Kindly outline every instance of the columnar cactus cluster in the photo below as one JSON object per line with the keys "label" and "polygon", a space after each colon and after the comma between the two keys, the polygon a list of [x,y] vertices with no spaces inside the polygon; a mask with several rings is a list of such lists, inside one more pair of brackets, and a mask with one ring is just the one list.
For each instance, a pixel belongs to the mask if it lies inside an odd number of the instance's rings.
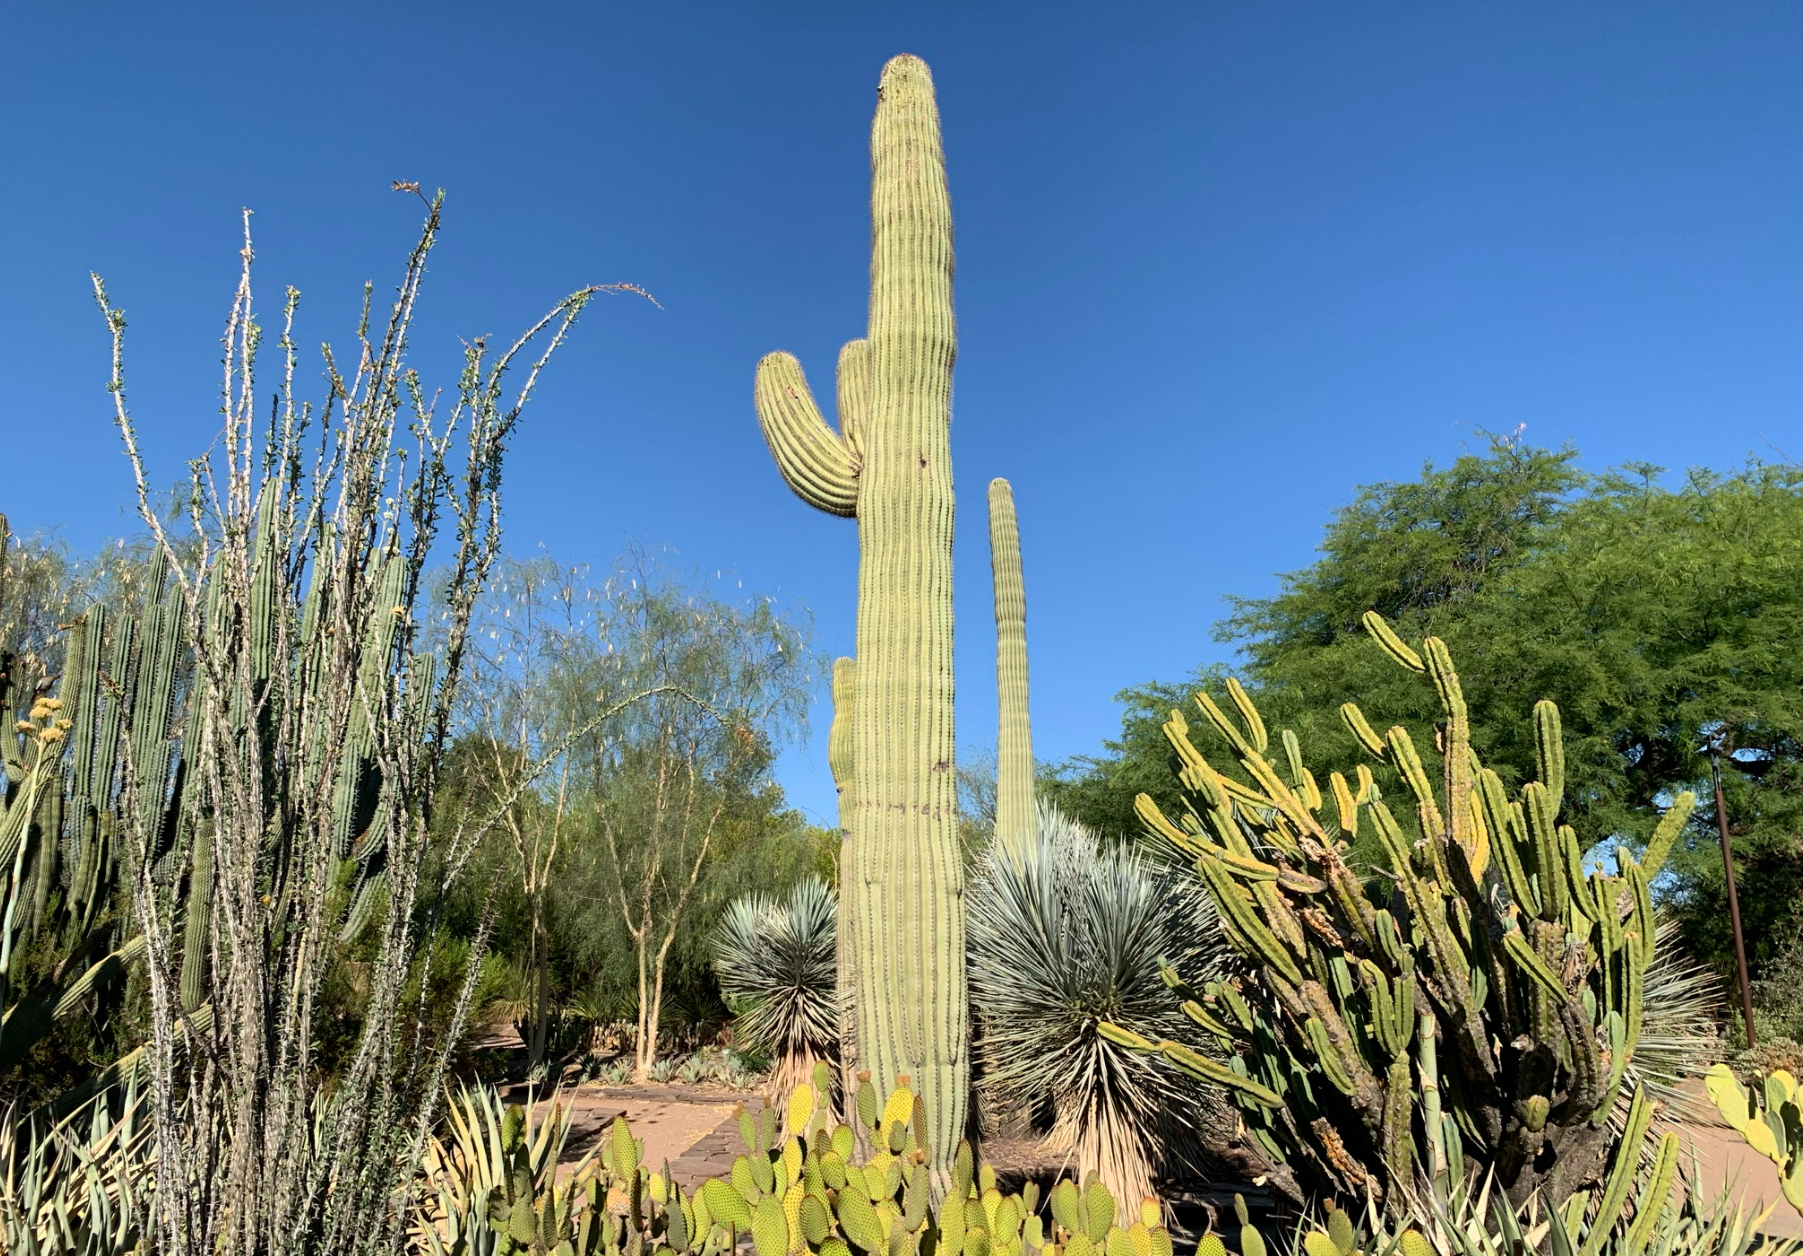
{"label": "columnar cactus cluster", "polygon": [[[62,673],[41,692],[26,692],[26,672],[0,651],[0,710],[22,714],[0,744],[7,784],[0,798],[0,867],[9,872],[0,935],[0,1072],[12,1066],[56,1024],[85,1009],[98,989],[119,987],[128,968],[143,958],[146,944],[124,904],[133,859],[148,858],[151,882],[172,892],[180,919],[179,1000],[193,1027],[208,1024],[215,853],[201,774],[191,760],[203,745],[197,704],[186,700],[195,680],[183,597],[158,550],[146,569],[142,605],[129,615],[96,603],[69,624]],[[348,755],[340,766],[334,806],[346,938],[366,925],[381,895],[383,844],[366,835],[384,787],[367,754],[368,728],[350,738],[366,752]],[[376,619],[360,680],[377,703],[390,681],[398,629],[395,616]],[[276,665],[273,598],[254,598],[245,637],[265,685]],[[28,974],[11,959],[39,936],[60,943],[67,957]],[[278,835],[273,832],[262,873],[278,897],[291,886]],[[405,564],[391,557],[383,568],[381,596],[390,606],[399,602]],[[133,1050],[100,1075],[87,1089],[131,1074],[144,1058]],[[316,588],[301,613],[303,635],[317,622]],[[430,686],[431,658],[418,656],[412,674]],[[408,728],[423,736],[422,710],[412,709]],[[137,833],[146,841],[142,854],[121,847]],[[273,566],[263,551],[260,571]]]}
{"label": "columnar cactus cluster", "polygon": [[868,335],[843,347],[838,370],[839,431],[826,424],[794,356],[775,352],[758,363],[755,397],[762,429],[784,479],[804,501],[828,513],[858,520],[859,564],[855,702],[851,719],[849,809],[842,819],[848,855],[841,868],[842,929],[856,994],[853,1002],[857,1059],[878,1079],[910,1074],[929,1103],[941,1185],[963,1126],[969,1074],[962,907],[963,874],[956,825],[952,584],[953,492],[949,444],[951,381],[956,346],[952,301],[952,227],[936,104],[929,70],[918,58],[901,55],[883,68],[872,135],[872,241]]}
{"label": "columnar cactus cluster", "polygon": [[[1418,1164],[1436,1181],[1457,1180],[1463,1160],[1478,1161],[1518,1201],[1535,1192],[1559,1201],[1598,1179],[1613,1144],[1608,1120],[1630,1089],[1655,929],[1650,887],[1693,805],[1689,793],[1676,798],[1639,859],[1618,847],[1614,876],[1581,866],[1587,843],[1559,819],[1565,785],[1558,710],[1544,701],[1534,711],[1540,771],[1513,796],[1472,747],[1465,701],[1445,643],[1429,637],[1418,652],[1373,614],[1366,626],[1391,658],[1434,684],[1445,716],[1436,738],[1444,765],[1437,789],[1410,732],[1398,726],[1379,736],[1352,702],[1341,707],[1347,726],[1363,749],[1407,783],[1394,811],[1363,764],[1350,779],[1332,771],[1324,789],[1287,730],[1273,759],[1265,724],[1245,691],[1230,681],[1231,715],[1204,693],[1196,701],[1240,770],[1221,771],[1197,746],[1180,711],[1164,728],[1180,762],[1186,809],[1174,819],[1142,794],[1138,811],[1151,830],[1192,854],[1219,908],[1222,928],[1252,971],[1193,992],[1168,972],[1191,1017],[1219,1041],[1225,1065],[1174,1044],[1161,1044],[1168,1057],[1228,1089],[1274,1168],[1274,1180],[1296,1194],[1383,1198],[1415,1188]],[[1347,838],[1374,830],[1389,865],[1368,881],[1347,866]]]}
{"label": "columnar cactus cluster", "polygon": [[[1764,1243],[1755,1238],[1756,1224],[1727,1196],[1699,1204],[1694,1182],[1679,1203],[1674,1197],[1679,1148],[1678,1135],[1667,1131],[1651,1149],[1647,1141],[1652,1107],[1641,1090],[1636,1092],[1605,1183],[1559,1202],[1537,1196],[1517,1204],[1492,1198],[1493,1178],[1454,1182],[1428,1196],[1382,1205],[1367,1197],[1361,1227],[1350,1210],[1324,1200],[1320,1225],[1299,1225],[1286,1256],[1531,1256],[1543,1250],[1573,1256],[1643,1256],[1649,1252],[1743,1256],[1752,1251],[1774,1256],[1793,1250],[1794,1243]],[[1267,1243],[1249,1221],[1243,1199],[1235,1195],[1240,1256],[1267,1256]],[[1210,1233],[1199,1242],[1196,1256],[1228,1256],[1229,1249],[1220,1236]]]}
{"label": "columnar cactus cluster", "polygon": [[[0,797],[0,865],[8,874],[0,938],[0,1071],[10,1067],[58,1023],[83,1010],[99,990],[119,987],[127,969],[144,955],[144,939],[131,929],[119,897],[127,859],[121,809],[131,806],[148,815],[164,881],[179,879],[182,860],[171,851],[184,806],[177,746],[179,690],[187,661],[182,647],[183,605],[159,559],[147,571],[142,605],[135,614],[114,614],[95,604],[69,624],[61,675],[36,683],[0,642],[0,709],[19,716],[0,742],[7,787]],[[30,968],[20,960],[39,942],[55,951]],[[0,582],[4,581],[5,547],[0,542]]]}
{"label": "columnar cactus cluster", "polygon": [[989,484],[988,500],[997,648],[996,660],[999,716],[995,842],[1001,852],[1017,849],[1032,841],[1037,822],[1034,788],[1034,764],[1028,704],[1028,660],[1026,640],[1026,605],[1019,533],[1011,484],[999,477]]}

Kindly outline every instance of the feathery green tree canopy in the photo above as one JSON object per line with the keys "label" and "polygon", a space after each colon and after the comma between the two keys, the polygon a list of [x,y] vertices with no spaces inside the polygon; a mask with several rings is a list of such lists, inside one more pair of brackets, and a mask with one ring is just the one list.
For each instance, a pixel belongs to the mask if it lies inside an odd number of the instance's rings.
{"label": "feathery green tree canopy", "polygon": [[1271,598],[1233,598],[1215,637],[1240,647],[1242,665],[1201,669],[1184,684],[1153,682],[1124,692],[1123,730],[1103,754],[1063,764],[1049,788],[1056,801],[1105,833],[1138,834],[1131,801],[1141,790],[1174,805],[1175,782],[1159,724],[1200,686],[1216,690],[1230,671],[1255,690],[1268,719],[1351,764],[1361,757],[1337,712],[1340,702],[1355,699],[1375,726],[1432,722],[1431,695],[1385,664],[1359,622],[1364,610],[1377,609],[1408,639],[1439,634],[1458,657],[1481,754],[1503,772],[1532,773],[1531,708],[1542,695],[1558,700],[1566,720],[1569,805],[1580,833],[1594,842],[1644,841],[1666,801],[1680,788],[1696,789],[1702,806],[1673,859],[1667,886],[1698,953],[1725,968],[1730,961],[1708,749],[1719,746],[1744,916],[1756,967],[1803,893],[1803,468],[1754,462],[1731,474],[1695,470],[1677,478],[1640,464],[1592,476],[1575,467],[1575,454],[1493,437],[1489,448],[1405,482],[1368,485],[1332,519],[1314,564],[1286,575]]}

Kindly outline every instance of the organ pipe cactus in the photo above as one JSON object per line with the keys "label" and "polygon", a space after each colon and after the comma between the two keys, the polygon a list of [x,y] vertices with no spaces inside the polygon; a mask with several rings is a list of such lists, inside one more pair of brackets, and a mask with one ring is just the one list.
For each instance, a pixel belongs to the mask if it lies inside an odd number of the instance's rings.
{"label": "organ pipe cactus", "polygon": [[[1231,1058],[1225,1067],[1168,1043],[1166,1055],[1230,1090],[1285,1190],[1354,1199],[1414,1190],[1418,1166],[1439,1186],[1459,1177],[1465,1163],[1489,1172],[1517,1203],[1534,1192],[1561,1201],[1598,1179],[1613,1141],[1609,1126],[1619,1099],[1637,1084],[1630,1072],[1644,1013],[1643,984],[1656,933],[1650,886],[1694,804],[1688,792],[1677,796],[1638,860],[1618,846],[1613,876],[1581,866],[1586,843],[1559,819],[1564,777],[1558,709],[1544,700],[1534,709],[1539,771],[1512,796],[1474,750],[1461,686],[1444,643],[1430,636],[1417,652],[1372,613],[1366,626],[1391,659],[1433,683],[1444,713],[1438,788],[1409,730],[1396,726],[1380,737],[1352,702],[1341,711],[1362,749],[1402,777],[1406,794],[1387,800],[1362,764],[1353,782],[1336,770],[1323,788],[1288,730],[1273,758],[1267,729],[1246,691],[1229,681],[1232,715],[1204,693],[1196,701],[1240,770],[1224,771],[1199,750],[1180,711],[1164,727],[1180,764],[1185,810],[1174,819],[1143,794],[1137,808],[1150,829],[1192,854],[1220,910],[1222,930],[1251,967],[1249,975],[1191,991],[1169,972],[1191,1018],[1215,1035]],[[1363,827],[1379,838],[1388,864],[1367,881],[1347,865],[1347,840]]]}
{"label": "organ pipe cactus", "polygon": [[880,1080],[910,1074],[927,1103],[941,1184],[964,1123],[969,1074],[962,907],[963,873],[956,828],[952,582],[953,492],[948,436],[955,333],[952,305],[952,227],[936,104],[929,68],[916,57],[899,56],[883,67],[872,134],[872,242],[867,336],[846,344],[838,361],[838,431],[826,424],[794,356],[775,352],[758,363],[755,397],[761,427],[784,479],[804,501],[828,513],[858,520],[857,698],[852,719],[850,812],[842,818],[852,857],[841,866],[841,898],[853,970],[858,1058]]}
{"label": "organ pipe cactus", "polygon": [[143,601],[136,614],[116,614],[97,603],[68,624],[62,673],[29,686],[13,655],[0,653],[0,709],[24,715],[3,738],[6,787],[0,794],[0,867],[10,872],[0,960],[5,996],[0,1021],[0,1072],[15,1066],[38,1040],[78,1012],[100,1020],[94,1000],[120,991],[124,974],[144,954],[144,939],[125,930],[121,905],[121,814],[126,806],[142,810],[155,840],[150,855],[170,877],[170,850],[181,779],[174,741],[185,656],[179,645],[184,611],[176,592],[166,588],[167,566],[155,557],[147,568]]}
{"label": "organ pipe cactus", "polygon": [[988,486],[988,504],[997,645],[996,657],[999,723],[995,842],[999,851],[1023,850],[1033,842],[1037,818],[1034,790],[1034,764],[1028,704],[1028,661],[1026,639],[1026,607],[1019,532],[1011,486],[1006,479],[996,478]]}
{"label": "organ pipe cactus", "polygon": [[[175,887],[183,920],[179,960],[181,1011],[196,1014],[208,997],[214,871],[211,826],[186,749],[200,745],[199,723],[184,699],[193,682],[184,600],[159,549],[146,569],[142,604],[129,615],[96,603],[69,624],[62,672],[44,692],[20,692],[23,673],[0,654],[0,710],[31,703],[2,742],[7,785],[0,793],[0,875],[6,875],[7,903],[0,916],[0,1073],[16,1065],[34,1043],[76,1014],[95,1015],[94,998],[122,988],[125,971],[144,957],[145,941],[121,909],[128,853],[120,848],[123,833],[143,832],[154,883]],[[341,766],[334,810],[344,874],[347,933],[367,920],[384,884],[381,842],[351,840],[365,831],[382,798],[383,782],[367,755],[367,729]],[[384,615],[373,626],[363,682],[378,701],[395,651],[396,616]],[[267,682],[274,666],[273,602],[266,596],[253,600],[248,635],[260,681]],[[401,598],[402,562],[387,562],[380,596],[390,605]],[[271,889],[278,892],[288,883],[277,844],[270,845]],[[422,736],[425,713],[416,701],[405,726]],[[416,694],[429,688],[431,658],[414,659],[414,675],[428,677]],[[260,573],[271,569],[267,542],[259,538]]]}
{"label": "organ pipe cactus", "polygon": [[[1728,1194],[1700,1199],[1694,1184],[1674,1198],[1679,1155],[1678,1135],[1667,1132],[1653,1145],[1647,1137],[1651,1106],[1639,1097],[1629,1110],[1633,1125],[1616,1149],[1607,1180],[1596,1191],[1580,1192],[1561,1202],[1535,1197],[1518,1204],[1496,1196],[1494,1179],[1488,1176],[1456,1183],[1444,1195],[1379,1204],[1367,1199],[1360,1216],[1329,1201],[1322,1207],[1324,1226],[1298,1225],[1294,1239],[1283,1247],[1284,1256],[1513,1256],[1550,1252],[1570,1256],[1749,1256],[1792,1256],[1796,1242],[1762,1242],[1756,1234],[1759,1222]],[[1240,1249],[1243,1256],[1266,1250],[1257,1233],[1242,1225]],[[1198,1256],[1225,1256],[1226,1246],[1211,1236],[1198,1245]]]}

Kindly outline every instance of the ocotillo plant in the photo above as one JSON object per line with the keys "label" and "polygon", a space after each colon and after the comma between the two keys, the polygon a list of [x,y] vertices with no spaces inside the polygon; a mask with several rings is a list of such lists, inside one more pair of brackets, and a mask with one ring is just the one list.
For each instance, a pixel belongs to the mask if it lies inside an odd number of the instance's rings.
{"label": "ocotillo plant", "polygon": [[1007,479],[997,478],[989,484],[988,503],[997,644],[996,658],[999,718],[995,840],[998,851],[1023,849],[1032,842],[1037,818],[1034,790],[1034,766],[1028,704],[1028,661],[1026,639],[1026,604],[1019,532],[1011,487]]}
{"label": "ocotillo plant", "polygon": [[951,376],[956,347],[952,302],[952,228],[936,104],[929,70],[917,57],[899,56],[883,69],[872,136],[872,241],[868,336],[845,345],[838,363],[839,432],[826,425],[794,356],[775,352],[759,362],[755,392],[760,423],[779,468],[792,489],[812,506],[859,522],[857,697],[853,719],[851,811],[844,826],[855,853],[841,879],[841,903],[855,970],[858,1054],[863,1067],[882,1080],[909,1074],[927,1103],[941,1182],[963,1127],[969,1076],[961,865],[956,825],[952,585],[953,491],[949,447]]}
{"label": "ocotillo plant", "polygon": [[[1638,861],[1618,847],[1614,877],[1581,866],[1586,843],[1558,819],[1565,786],[1559,713],[1548,700],[1534,710],[1539,772],[1513,799],[1473,749],[1464,696],[1444,642],[1430,636],[1417,653],[1373,613],[1366,626],[1394,661],[1431,679],[1442,705],[1443,786],[1436,789],[1408,730],[1396,726],[1380,737],[1352,702],[1340,709],[1358,744],[1405,780],[1412,812],[1393,812],[1362,764],[1356,788],[1337,771],[1324,791],[1286,729],[1281,762],[1267,757],[1267,728],[1244,689],[1228,683],[1236,719],[1203,693],[1196,701],[1244,773],[1220,772],[1195,745],[1180,711],[1164,727],[1181,764],[1186,811],[1174,821],[1144,794],[1138,812],[1151,829],[1193,854],[1220,910],[1222,930],[1253,968],[1250,978],[1213,982],[1192,993],[1171,973],[1192,1018],[1215,1034],[1232,1058],[1226,1067],[1170,1043],[1166,1055],[1229,1089],[1274,1167],[1273,1180],[1297,1195],[1386,1198],[1417,1186],[1417,1165],[1441,1188],[1468,1162],[1491,1172],[1517,1203],[1537,1190],[1556,1203],[1598,1179],[1613,1140],[1609,1127],[1641,1033],[1644,977],[1656,937],[1650,886],[1692,807],[1690,793],[1676,798]],[[1370,825],[1386,852],[1388,867],[1366,883],[1347,865],[1345,840]]]}
{"label": "ocotillo plant", "polygon": [[[185,991],[176,952],[197,933],[157,864],[161,834],[152,791],[122,811],[118,847],[144,949],[153,1034],[141,1061],[152,1100],[159,1177],[151,1247],[164,1253],[282,1254],[393,1250],[441,1085],[449,1047],[426,1038],[423,1015],[405,1005],[408,979],[430,988],[419,967],[419,892],[438,770],[474,606],[499,547],[499,480],[502,457],[541,369],[595,289],[569,296],[509,348],[469,341],[458,385],[440,408],[406,364],[408,334],[441,210],[433,200],[389,316],[372,318],[367,294],[349,375],[326,350],[326,422],[296,395],[295,294],[290,289],[279,338],[281,377],[272,411],[260,410],[253,372],[263,333],[253,310],[248,213],[239,287],[227,323],[222,427],[208,456],[190,465],[188,546],[177,547],[156,510],[123,387],[123,320],[96,276],[95,293],[112,336],[114,413],[138,491],[138,504],[182,599],[182,646],[193,660],[183,738],[182,823],[207,834],[205,951],[204,1002],[187,1021],[209,1040],[185,1068],[176,1049]],[[370,941],[356,1045],[326,1086],[316,1053],[323,987],[343,936],[368,928]],[[427,556],[441,552],[450,567],[435,596],[422,593]],[[455,1042],[475,977],[471,965],[447,1037]],[[420,620],[439,626],[438,651],[420,649]],[[469,847],[460,829],[446,858],[453,870]]]}

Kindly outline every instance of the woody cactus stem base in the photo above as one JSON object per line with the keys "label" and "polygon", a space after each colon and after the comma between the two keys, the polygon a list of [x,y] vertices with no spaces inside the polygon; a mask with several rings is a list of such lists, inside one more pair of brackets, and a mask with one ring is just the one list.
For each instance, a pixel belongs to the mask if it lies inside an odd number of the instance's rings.
{"label": "woody cactus stem base", "polygon": [[880,1086],[909,1075],[931,1115],[930,1145],[939,1181],[949,1181],[950,1155],[963,1131],[969,1079],[961,862],[956,832],[952,585],[953,493],[949,448],[951,379],[955,350],[951,216],[931,73],[920,59],[901,55],[883,68],[872,135],[872,241],[868,335],[845,346],[839,359],[839,431],[826,424],[792,355],[773,353],[759,363],[755,393],[760,423],[779,468],[793,490],[816,509],[858,520],[860,546],[856,700],[851,725],[852,801],[842,821],[850,858],[841,866],[841,911],[852,959],[858,1060]]}

